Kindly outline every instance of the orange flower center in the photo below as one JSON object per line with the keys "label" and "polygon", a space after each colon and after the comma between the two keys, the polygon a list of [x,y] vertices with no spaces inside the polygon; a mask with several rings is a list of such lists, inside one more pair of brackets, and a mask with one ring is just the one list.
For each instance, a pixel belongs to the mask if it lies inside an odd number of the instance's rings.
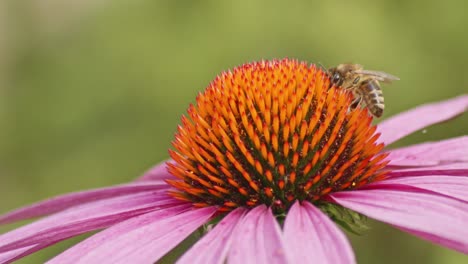
{"label": "orange flower center", "polygon": [[365,109],[348,110],[353,96],[344,89],[330,86],[329,76],[320,68],[293,60],[286,59],[279,61],[265,61],[247,64],[218,76],[188,109],[188,117],[183,116],[173,143],[175,150],[169,150],[175,163],[167,163],[169,170],[177,179],[166,181],[176,189],[170,193],[175,197],[190,202],[199,207],[218,205],[221,211],[229,211],[241,206],[252,207],[262,204],[270,205],[277,214],[286,212],[296,200],[316,202],[331,192],[353,189],[385,177],[385,154],[379,153],[385,145],[375,143],[379,135],[375,133],[376,127],[371,124],[372,118]]}

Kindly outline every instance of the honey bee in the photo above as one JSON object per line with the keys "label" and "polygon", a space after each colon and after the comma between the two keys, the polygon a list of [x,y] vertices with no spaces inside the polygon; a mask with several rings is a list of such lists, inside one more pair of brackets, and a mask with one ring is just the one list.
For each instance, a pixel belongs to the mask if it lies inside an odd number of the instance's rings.
{"label": "honey bee", "polygon": [[399,80],[399,78],[384,72],[368,70],[364,70],[362,65],[356,64],[341,64],[327,70],[331,81],[331,85],[342,87],[344,89],[349,90],[353,93],[354,99],[351,104],[350,109],[354,109],[361,104],[362,105],[368,108],[371,114],[378,118],[382,116],[384,108],[385,107],[383,94],[379,82],[390,83],[392,81]]}

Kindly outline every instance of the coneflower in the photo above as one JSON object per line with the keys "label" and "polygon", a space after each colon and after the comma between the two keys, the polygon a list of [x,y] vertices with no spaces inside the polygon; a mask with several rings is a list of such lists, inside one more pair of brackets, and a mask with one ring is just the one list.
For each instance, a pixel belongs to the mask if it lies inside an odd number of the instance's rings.
{"label": "coneflower", "polygon": [[467,254],[468,246],[468,136],[437,142],[433,142],[387,151],[385,146],[413,132],[435,123],[447,120],[467,110],[468,96],[461,96],[445,102],[422,106],[384,121],[377,126],[372,125],[372,117],[365,108],[350,109],[351,95],[339,87],[331,87],[328,75],[317,66],[286,59],[280,61],[264,61],[247,64],[220,75],[198,96],[195,104],[189,107],[187,116],[183,117],[170,150],[171,161],[158,165],[133,183],[64,195],[17,210],[0,217],[0,224],[40,216],[49,216],[0,236],[0,263],[8,263],[65,239],[93,230],[104,229],[52,259],[48,263],[154,263],[200,227],[209,224],[213,227],[179,259],[178,263],[251,263],[356,263],[353,251],[346,237],[335,223],[352,231],[361,226],[363,215],[388,223],[406,232]]}

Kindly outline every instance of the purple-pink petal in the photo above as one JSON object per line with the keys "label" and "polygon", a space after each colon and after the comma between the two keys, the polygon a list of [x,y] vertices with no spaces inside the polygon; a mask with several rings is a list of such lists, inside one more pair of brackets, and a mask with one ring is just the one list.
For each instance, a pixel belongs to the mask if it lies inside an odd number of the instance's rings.
{"label": "purple-pink petal", "polygon": [[162,189],[166,189],[169,187],[165,182],[159,181],[155,181],[151,182],[146,182],[127,184],[85,191],[71,193],[59,196],[42,201],[26,207],[21,208],[0,216],[0,224],[4,224],[25,219],[42,216],[61,211],[74,206],[102,199],[121,196],[146,191]]}
{"label": "purple-pink petal", "polygon": [[36,245],[32,245],[30,246],[24,247],[1,253],[0,254],[0,263],[2,264],[6,263],[10,263],[17,259],[22,258],[20,257],[26,256],[23,254],[29,251],[29,250],[34,249]]}
{"label": "purple-pink petal", "polygon": [[389,165],[398,166],[433,166],[443,164],[459,162],[468,162],[468,136],[464,136],[441,141],[414,145],[390,151],[388,158],[390,161]]}
{"label": "purple-pink petal", "polygon": [[151,223],[155,219],[165,219],[189,210],[191,204],[183,204],[174,206],[155,211],[145,214],[123,221],[96,234],[68,249],[59,255],[47,262],[48,263],[77,263],[85,255],[104,243],[111,240],[115,239],[119,236],[140,226]]}
{"label": "purple-pink petal", "polygon": [[331,219],[310,203],[306,202],[302,202],[302,206],[299,202],[296,202],[289,211],[286,218],[284,226],[284,238],[285,246],[291,259],[291,263],[324,263],[337,264],[341,263],[345,264],[356,263],[354,254],[350,244],[345,235],[336,225]]}
{"label": "purple-pink petal", "polygon": [[233,232],[247,210],[244,208],[238,208],[227,215],[210,231],[204,236],[177,261],[178,264],[204,264],[208,263],[212,264],[217,263],[221,264],[225,262],[226,257],[232,241]]}
{"label": "purple-pink petal", "polygon": [[[154,263],[182,241],[203,224],[207,222],[217,209],[213,207],[198,209],[188,210],[187,206],[183,206],[175,216],[173,211],[168,215],[164,215],[164,210],[149,213],[133,218],[109,228],[95,235],[84,241],[48,262],[49,263],[139,263]],[[172,210],[175,208],[169,208],[165,210]]]}
{"label": "purple-pink petal", "polygon": [[153,191],[112,198],[82,205],[70,209],[50,216],[14,230],[0,236],[0,252],[10,251],[14,249],[36,244],[44,243],[55,242],[80,234],[112,225],[134,216],[171,205],[181,203],[163,193],[159,194]]}
{"label": "purple-pink petal", "polygon": [[174,176],[168,172],[166,162],[173,163],[175,162],[172,160],[167,160],[169,161],[164,161],[156,165],[147,171],[141,176],[136,180],[139,181],[161,181],[167,179],[173,178]]}
{"label": "purple-pink petal", "polygon": [[228,255],[228,263],[233,264],[260,263],[258,264],[289,263],[284,246],[280,228],[278,223],[271,211],[272,210],[264,205],[260,205],[249,211],[242,221],[234,231],[234,236],[232,245]]}
{"label": "purple-pink petal", "polygon": [[378,126],[377,131],[381,133],[379,140],[387,145],[392,143],[403,137],[426,127],[452,118],[466,111],[468,107],[468,95],[463,95],[441,102],[426,104],[400,114],[394,116],[381,122]]}
{"label": "purple-pink petal", "polygon": [[448,248],[456,249],[457,248],[462,248],[466,247],[466,243],[464,244],[448,239],[443,238],[438,236],[436,236],[430,233],[418,232],[413,230],[409,230],[404,228],[399,227],[400,230],[404,231],[413,235],[429,241],[431,241],[436,244],[442,245]]}
{"label": "purple-pink petal", "polygon": [[45,243],[27,246],[22,248],[18,248],[13,250],[1,253],[0,254],[0,262],[1,264],[10,263],[14,262],[14,261],[22,258],[40,250],[49,246],[53,245],[53,244],[58,242],[59,241],[55,241],[50,243]]}
{"label": "purple-pink petal", "polygon": [[468,176],[468,163],[453,163],[455,164],[435,166],[420,168],[422,167],[414,167],[410,168],[398,169],[392,171],[387,175],[391,178],[396,177],[409,177],[422,176],[439,175],[462,176]]}
{"label": "purple-pink petal", "polygon": [[403,177],[396,177],[372,184],[375,187],[383,186],[389,184],[401,184],[411,186],[428,190],[449,196],[458,199],[463,200],[468,202],[468,177],[451,176],[443,175],[433,175],[429,176]]}
{"label": "purple-pink petal", "polygon": [[331,194],[330,197],[337,203],[375,219],[388,223],[416,235],[421,235],[420,237],[464,253],[468,253],[468,230],[467,226],[468,220],[468,203],[459,200],[429,192],[416,188],[409,188],[407,185],[381,186],[386,189],[370,189],[340,192]]}

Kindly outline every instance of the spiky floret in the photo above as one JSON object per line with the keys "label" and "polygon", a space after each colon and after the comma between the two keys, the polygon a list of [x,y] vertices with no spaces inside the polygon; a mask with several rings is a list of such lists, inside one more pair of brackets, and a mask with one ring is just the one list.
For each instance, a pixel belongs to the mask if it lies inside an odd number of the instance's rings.
{"label": "spiky floret", "polygon": [[188,110],[188,118],[184,115],[173,142],[174,149],[169,152],[175,163],[168,163],[168,169],[177,179],[166,181],[177,189],[170,193],[176,198],[190,202],[199,207],[219,205],[222,211],[229,211],[241,206],[252,207],[261,204],[271,205],[276,213],[285,212],[297,200],[318,201],[330,192],[356,188],[384,178],[385,154],[380,154],[384,144],[377,144],[376,127],[371,124],[372,118],[365,109],[348,110],[351,102],[351,95],[341,88],[331,87],[328,75],[316,66],[293,60],[285,59],[246,64],[218,76],[196,100],[196,105],[191,105]]}

